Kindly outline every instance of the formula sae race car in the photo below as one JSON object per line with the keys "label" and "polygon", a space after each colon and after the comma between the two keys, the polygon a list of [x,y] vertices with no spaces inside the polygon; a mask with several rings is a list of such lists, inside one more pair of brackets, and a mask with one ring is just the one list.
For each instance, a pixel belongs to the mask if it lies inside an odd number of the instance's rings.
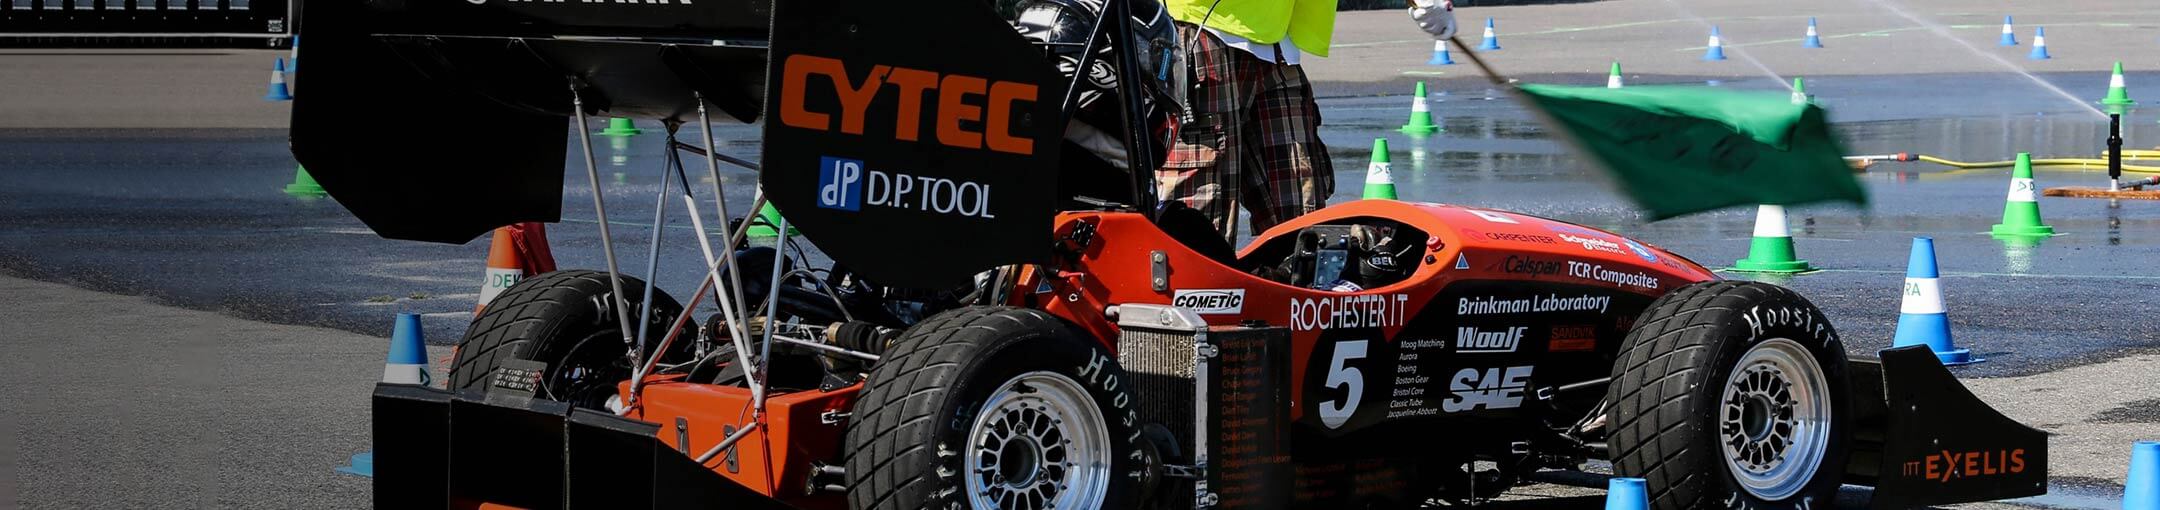
{"label": "formula sae race car", "polygon": [[[1613,233],[1513,212],[1379,199],[1344,203],[1265,229],[1239,250],[1199,212],[1155,199],[1152,176],[1172,136],[1205,144],[1215,132],[1172,132],[1186,85],[1178,31],[1152,0],[503,1],[431,2],[308,1],[310,71],[294,112],[292,150],[336,200],[386,238],[459,243],[513,221],[559,221],[569,140],[582,146],[607,269],[559,271],[523,280],[488,303],[460,344],[447,388],[381,384],[373,397],[378,507],[946,509],[1392,508],[1485,502],[1545,470],[1580,470],[1607,460],[1614,475],[1643,478],[1657,509],[1831,507],[1842,484],[1873,486],[1872,506],[1889,508],[2018,497],[2046,491],[2047,438],[1980,403],[1922,346],[1853,359],[1831,321],[1802,296],[1772,284],[1725,280],[1682,256]],[[684,304],[655,284],[620,272],[585,117],[594,114],[660,119],[669,139],[658,217],[680,204],[693,222],[705,272]],[[722,163],[756,170],[759,191],[741,214],[776,204],[775,232],[796,228],[833,264],[818,269],[798,246],[745,246],[749,221],[730,216]],[[711,134],[711,109],[743,122],[763,121],[761,159],[723,156]],[[460,137],[408,137],[391,111],[422,111],[481,124]],[[682,154],[705,159],[710,185],[692,185]],[[662,221],[656,217],[648,260],[657,257]]]}

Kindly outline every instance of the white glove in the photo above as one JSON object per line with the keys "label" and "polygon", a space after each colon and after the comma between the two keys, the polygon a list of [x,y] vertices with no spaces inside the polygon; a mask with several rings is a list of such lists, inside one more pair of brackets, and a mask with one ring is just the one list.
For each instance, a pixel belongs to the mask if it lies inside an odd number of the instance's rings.
{"label": "white glove", "polygon": [[1424,30],[1438,39],[1453,37],[1457,32],[1452,0],[1411,0],[1409,4],[1409,12],[1412,19]]}

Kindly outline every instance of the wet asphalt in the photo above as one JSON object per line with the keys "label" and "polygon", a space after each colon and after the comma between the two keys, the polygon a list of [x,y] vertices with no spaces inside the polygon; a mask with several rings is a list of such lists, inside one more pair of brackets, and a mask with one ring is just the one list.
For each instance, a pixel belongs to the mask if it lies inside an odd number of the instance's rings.
{"label": "wet asphalt", "polygon": [[[281,131],[248,129],[0,130],[0,233],[0,272],[276,323],[320,326],[386,336],[393,311],[422,312],[434,343],[455,343],[477,295],[486,239],[459,246],[378,239],[332,200],[283,194],[295,171]],[[2160,202],[2041,198],[2042,217],[2061,234],[2034,242],[2003,242],[1984,234],[2001,216],[2008,169],[1955,170],[1929,164],[1886,162],[1861,175],[1873,199],[1866,208],[1832,205],[1793,208],[1791,222],[1799,254],[1823,271],[1771,280],[1800,290],[1834,319],[1857,355],[1889,346],[1894,331],[1903,272],[1913,236],[1934,237],[1956,341],[1991,361],[1959,369],[1966,376],[2028,375],[2160,348],[2160,327],[2152,320],[2160,276],[2146,269],[2160,252]],[[1612,229],[1720,269],[1745,256],[1755,211],[1745,207],[1648,223],[1515,104],[1487,86],[1435,89],[1430,97],[1445,132],[1424,138],[1399,134],[1409,97],[1342,95],[1322,99],[1324,138],[1337,172],[1337,202],[1356,199],[1374,138],[1388,139],[1402,198],[1499,208]],[[1964,161],[2001,160],[2025,150],[2042,157],[2091,157],[2103,148],[2105,120],[2010,75],[1816,77],[1808,88],[1830,112],[1849,154],[1911,152]],[[644,275],[655,201],[663,176],[660,128],[646,123],[647,134],[624,138],[596,137],[600,173],[623,271]],[[564,222],[549,226],[555,253],[562,267],[604,267],[583,162],[574,151],[566,160]],[[658,280],[662,289],[686,294],[702,271],[687,217],[672,197],[666,209]],[[2125,122],[2129,148],[2160,146],[2155,112],[2135,110]],[[1951,109],[1929,89],[1939,81],[1996,90],[1982,102]],[[732,125],[716,131],[724,151],[755,160],[758,148],[755,126]],[[1782,91],[1769,78],[1721,80],[1712,85],[1686,77],[1635,76],[1635,81]],[[2098,171],[2041,168],[2038,186],[2105,185]],[[723,165],[720,178],[738,215],[750,198],[753,173]],[[700,161],[690,159],[694,194],[709,200],[709,176]],[[2090,76],[2048,75],[2070,87]]]}

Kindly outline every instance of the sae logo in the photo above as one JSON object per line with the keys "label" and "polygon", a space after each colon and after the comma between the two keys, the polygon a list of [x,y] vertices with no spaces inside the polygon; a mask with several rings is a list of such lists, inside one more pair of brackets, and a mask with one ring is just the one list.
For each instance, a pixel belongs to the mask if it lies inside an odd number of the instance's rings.
{"label": "sae logo", "polygon": [[818,203],[820,207],[855,212],[859,212],[862,204],[862,184],[865,173],[862,160],[827,157],[822,157],[819,170]]}

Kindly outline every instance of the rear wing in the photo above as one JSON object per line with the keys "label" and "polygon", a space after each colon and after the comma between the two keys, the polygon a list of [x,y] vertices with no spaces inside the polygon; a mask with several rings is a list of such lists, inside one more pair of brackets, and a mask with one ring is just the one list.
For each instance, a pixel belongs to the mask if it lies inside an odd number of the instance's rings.
{"label": "rear wing", "polygon": [[694,121],[699,94],[716,110],[745,123],[757,119],[761,102],[770,0],[699,0],[695,2],[433,1],[372,0],[306,2],[307,44],[301,49],[311,64],[298,80],[291,135],[294,155],[331,195],[382,236],[395,239],[461,243],[509,222],[559,220],[573,86],[577,87],[589,114]]}
{"label": "rear wing", "polygon": [[[307,74],[298,79],[292,126],[292,152],[328,193],[383,237],[460,244],[503,224],[560,221],[565,164],[575,97],[589,114],[696,123],[699,103],[744,123],[767,118],[760,185],[785,216],[833,259],[874,282],[930,289],[962,284],[970,274],[998,265],[1047,260],[1062,126],[1057,109],[1065,87],[1041,52],[995,14],[986,1],[897,2],[888,0],[587,2],[579,0],[307,1]],[[416,115],[451,129],[420,132]]]}

